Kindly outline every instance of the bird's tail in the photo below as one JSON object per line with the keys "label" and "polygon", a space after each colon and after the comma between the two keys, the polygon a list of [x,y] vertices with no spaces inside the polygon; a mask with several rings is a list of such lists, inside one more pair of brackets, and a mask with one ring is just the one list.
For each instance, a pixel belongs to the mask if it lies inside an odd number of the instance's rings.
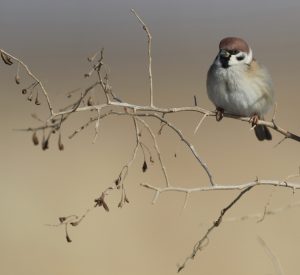
{"label": "bird's tail", "polygon": [[265,140],[272,140],[272,136],[268,128],[264,125],[256,125],[255,129],[254,127],[255,134],[258,140],[262,141]]}

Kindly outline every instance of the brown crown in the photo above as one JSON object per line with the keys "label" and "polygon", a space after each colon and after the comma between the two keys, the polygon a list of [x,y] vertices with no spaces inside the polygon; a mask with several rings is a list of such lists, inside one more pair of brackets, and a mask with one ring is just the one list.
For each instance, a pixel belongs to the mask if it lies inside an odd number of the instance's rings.
{"label": "brown crown", "polygon": [[248,53],[250,49],[246,41],[240,38],[236,37],[228,37],[221,40],[219,45],[219,49],[230,50],[237,50]]}

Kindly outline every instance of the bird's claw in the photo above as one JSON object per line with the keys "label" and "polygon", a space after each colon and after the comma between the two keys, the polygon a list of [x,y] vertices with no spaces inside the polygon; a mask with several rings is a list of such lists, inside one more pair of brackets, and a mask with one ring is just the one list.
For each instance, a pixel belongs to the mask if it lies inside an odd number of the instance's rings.
{"label": "bird's claw", "polygon": [[216,110],[216,121],[219,121],[217,122],[221,121],[224,116],[224,109],[217,107]]}
{"label": "bird's claw", "polygon": [[256,126],[258,122],[259,118],[260,117],[256,114],[252,115],[254,116],[251,116],[249,121],[252,125],[252,127]]}

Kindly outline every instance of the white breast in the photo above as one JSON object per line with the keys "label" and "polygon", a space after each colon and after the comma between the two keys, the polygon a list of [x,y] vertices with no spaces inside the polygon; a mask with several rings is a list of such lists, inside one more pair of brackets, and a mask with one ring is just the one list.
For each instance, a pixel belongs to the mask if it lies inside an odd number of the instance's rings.
{"label": "white breast", "polygon": [[234,66],[225,69],[213,63],[208,73],[207,80],[207,92],[210,99],[215,105],[217,107],[222,108],[229,113],[244,116],[250,116],[256,114],[262,116],[269,110],[273,103],[273,92],[271,79],[265,68],[260,68],[259,71],[254,74],[246,73],[249,68],[246,64]]}

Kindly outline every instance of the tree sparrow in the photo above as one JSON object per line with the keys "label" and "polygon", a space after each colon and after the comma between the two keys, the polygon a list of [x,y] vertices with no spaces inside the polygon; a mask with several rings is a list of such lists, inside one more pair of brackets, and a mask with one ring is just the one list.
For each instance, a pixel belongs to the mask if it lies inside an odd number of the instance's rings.
{"label": "tree sparrow", "polygon": [[209,70],[207,76],[207,91],[209,99],[213,102],[217,109],[217,113],[216,117],[217,121],[221,120],[224,112],[236,115],[250,117],[258,140],[271,140],[272,136],[267,127],[263,125],[256,125],[258,119],[262,119],[274,103],[274,92],[271,78],[267,70],[254,59],[252,50],[249,46],[243,39],[235,37],[228,37],[221,40],[219,47],[219,52]]}

